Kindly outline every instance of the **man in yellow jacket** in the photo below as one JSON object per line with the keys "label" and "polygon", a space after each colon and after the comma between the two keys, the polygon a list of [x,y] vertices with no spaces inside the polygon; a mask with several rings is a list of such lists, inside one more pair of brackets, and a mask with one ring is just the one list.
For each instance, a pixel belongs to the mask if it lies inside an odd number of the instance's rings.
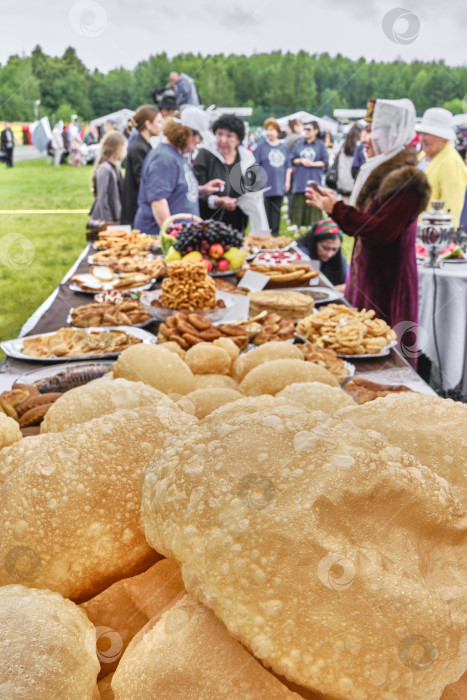
{"label": "man in yellow jacket", "polygon": [[453,225],[458,226],[461,213],[463,208],[467,182],[467,171],[465,163],[452,144],[455,139],[452,113],[442,108],[430,108],[424,114],[421,124],[416,127],[420,135],[420,142],[425,155],[419,162],[419,168],[423,169],[431,187],[431,200],[444,200],[445,204],[444,208],[454,216]]}

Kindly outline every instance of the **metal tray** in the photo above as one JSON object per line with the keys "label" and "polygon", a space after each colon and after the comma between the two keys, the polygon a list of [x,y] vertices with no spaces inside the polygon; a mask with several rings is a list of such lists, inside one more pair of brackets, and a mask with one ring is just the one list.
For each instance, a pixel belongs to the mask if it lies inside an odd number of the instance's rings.
{"label": "metal tray", "polygon": [[[52,356],[45,358],[40,358],[27,355],[22,352],[23,342],[23,338],[17,338],[12,340],[4,341],[0,345],[5,354],[16,359],[37,362],[57,363],[62,361],[67,362],[71,360],[91,360],[108,358],[117,356],[122,351],[96,354],[92,353],[62,357]],[[152,334],[140,328],[136,328],[125,326],[112,326],[110,327],[92,327],[78,330],[86,333],[90,333],[94,331],[103,332],[113,330],[118,330],[123,331],[129,335],[139,338],[144,343],[157,343],[157,338]],[[27,336],[30,338],[54,335],[55,332]]]}

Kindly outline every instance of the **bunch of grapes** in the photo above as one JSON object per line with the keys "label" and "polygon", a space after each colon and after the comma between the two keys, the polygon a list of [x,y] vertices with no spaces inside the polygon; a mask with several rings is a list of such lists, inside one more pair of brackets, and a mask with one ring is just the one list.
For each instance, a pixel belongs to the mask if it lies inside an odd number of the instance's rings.
{"label": "bunch of grapes", "polygon": [[199,251],[204,255],[208,255],[210,246],[215,243],[220,243],[226,251],[231,247],[236,247],[241,248],[243,241],[243,234],[237,230],[227,225],[221,221],[209,220],[197,223],[189,223],[182,225],[173,245],[175,249],[183,255],[193,251]]}

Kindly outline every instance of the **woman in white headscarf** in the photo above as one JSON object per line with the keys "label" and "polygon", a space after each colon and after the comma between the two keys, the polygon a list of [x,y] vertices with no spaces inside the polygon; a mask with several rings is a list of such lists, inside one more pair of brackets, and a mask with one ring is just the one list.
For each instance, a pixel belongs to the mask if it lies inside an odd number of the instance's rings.
{"label": "woman in white headscarf", "polygon": [[409,328],[414,334],[418,321],[418,276],[416,264],[415,247],[418,215],[424,210],[429,200],[430,190],[427,179],[417,167],[417,156],[411,144],[415,136],[415,107],[409,99],[383,100],[369,100],[365,119],[370,125],[366,150],[368,159],[359,172],[349,205],[340,200],[329,190],[319,192],[307,190],[309,203],[324,210],[337,224],[344,233],[356,237],[345,293],[349,302],[357,308],[372,309],[395,329],[399,337]]}

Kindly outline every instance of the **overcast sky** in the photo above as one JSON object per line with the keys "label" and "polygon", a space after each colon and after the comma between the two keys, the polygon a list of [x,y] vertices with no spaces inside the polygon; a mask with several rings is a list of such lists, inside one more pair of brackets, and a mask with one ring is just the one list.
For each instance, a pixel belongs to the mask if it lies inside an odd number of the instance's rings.
{"label": "overcast sky", "polygon": [[132,69],[139,61],[164,51],[171,56],[181,52],[210,53],[250,53],[280,50],[339,53],[354,59],[360,58],[383,60],[444,59],[448,65],[467,65],[466,41],[467,13],[464,0],[446,0],[442,3],[430,0],[298,0],[64,0],[1,0],[1,24],[0,61],[3,65],[11,54],[29,54],[38,43],[48,55],[62,55],[67,46],[74,46],[79,56],[90,69],[97,68],[103,72],[121,66]]}

